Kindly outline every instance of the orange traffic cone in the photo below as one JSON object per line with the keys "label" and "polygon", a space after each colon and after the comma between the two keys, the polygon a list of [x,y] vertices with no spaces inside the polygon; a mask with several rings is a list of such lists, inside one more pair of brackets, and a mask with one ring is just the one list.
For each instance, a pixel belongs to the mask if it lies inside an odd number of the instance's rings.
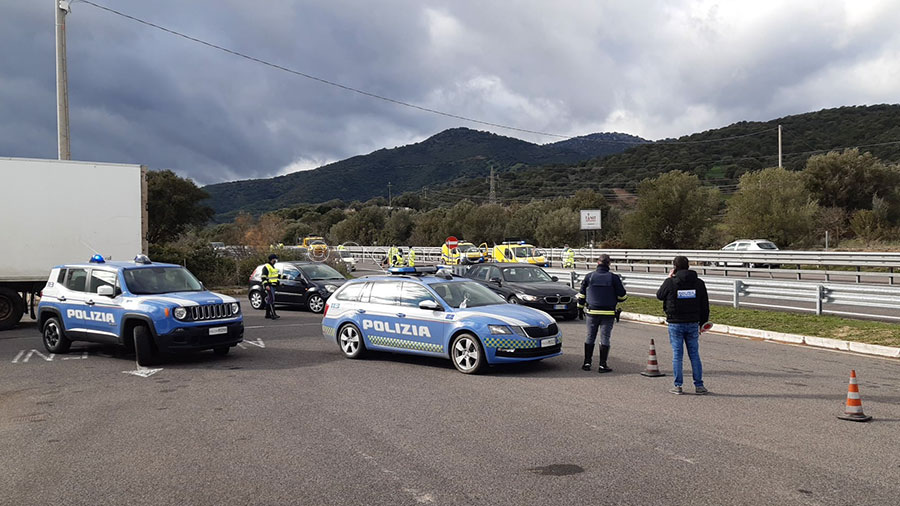
{"label": "orange traffic cone", "polygon": [[650,342],[650,347],[647,366],[645,371],[640,374],[649,377],[658,377],[665,376],[665,374],[660,372],[659,366],[657,360],[657,358],[654,341],[652,338]]}
{"label": "orange traffic cone", "polygon": [[864,415],[856,377],[855,370],[851,370],[845,411],[843,415],[837,417],[844,420],[863,422],[871,421],[873,417]]}

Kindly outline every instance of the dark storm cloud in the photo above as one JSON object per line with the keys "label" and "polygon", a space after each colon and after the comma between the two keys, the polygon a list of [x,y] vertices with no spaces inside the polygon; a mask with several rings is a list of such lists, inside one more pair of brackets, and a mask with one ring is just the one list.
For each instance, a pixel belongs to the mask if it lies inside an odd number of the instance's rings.
{"label": "dark storm cloud", "polygon": [[[900,50],[894,28],[900,15],[888,2],[672,2],[517,1],[513,2],[440,1],[177,1],[97,0],[111,8],[268,61],[377,94],[452,113],[533,130],[573,135],[616,130],[652,138],[679,136],[744,120],[761,120],[833,106],[896,101]],[[73,158],[141,163],[153,168],[171,168],[202,183],[273,175],[413,142],[453,126],[486,127],[404,108],[260,65],[131,21],[77,1],[68,20],[69,83]],[[4,1],[0,21],[0,156],[56,157],[55,79],[52,0]],[[558,139],[492,128],[496,132],[542,143]]]}

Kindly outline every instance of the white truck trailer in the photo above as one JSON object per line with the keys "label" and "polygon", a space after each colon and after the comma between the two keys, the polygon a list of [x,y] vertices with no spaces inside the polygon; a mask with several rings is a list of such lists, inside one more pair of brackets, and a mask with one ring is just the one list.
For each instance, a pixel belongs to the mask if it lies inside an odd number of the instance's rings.
{"label": "white truck trailer", "polygon": [[86,261],[94,254],[101,254],[105,259],[128,260],[141,253],[147,254],[147,199],[146,168],[140,165],[15,158],[0,158],[0,330],[13,328],[27,311],[34,318],[35,297],[46,284],[51,268],[59,264]]}

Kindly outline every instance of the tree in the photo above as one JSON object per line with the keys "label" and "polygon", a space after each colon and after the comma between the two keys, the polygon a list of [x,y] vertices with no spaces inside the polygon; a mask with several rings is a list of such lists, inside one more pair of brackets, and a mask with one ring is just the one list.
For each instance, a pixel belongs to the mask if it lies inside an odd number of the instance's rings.
{"label": "tree", "polygon": [[158,244],[173,241],[190,225],[201,226],[206,224],[213,215],[213,209],[199,203],[210,196],[205,191],[197,187],[195,183],[189,179],[180,177],[170,170],[147,171],[148,203],[148,242]]}
{"label": "tree", "polygon": [[332,226],[329,235],[334,244],[338,244],[348,242],[354,242],[365,245],[371,245],[376,243],[384,227],[387,216],[386,212],[380,207],[365,207],[354,213],[350,214],[348,218]]}
{"label": "tree", "polygon": [[818,206],[803,183],[804,178],[803,174],[776,167],[753,172],[748,172],[741,177],[738,191],[728,202],[725,221],[727,229],[734,237],[768,239],[783,247],[801,244],[809,240],[816,226],[816,217],[819,211]]}
{"label": "tree", "polygon": [[655,178],[642,180],[638,189],[638,202],[635,211],[626,217],[624,229],[625,239],[629,246],[640,248],[680,249],[694,249],[702,246],[702,238],[707,230],[712,224],[720,204],[720,196],[717,189],[702,186],[697,176],[680,171],[670,171]]}
{"label": "tree", "polygon": [[564,207],[552,211],[542,216],[535,231],[534,236],[536,242],[546,247],[560,247],[564,244],[574,245],[580,242],[580,212]]}
{"label": "tree", "polygon": [[900,200],[900,171],[895,167],[888,167],[869,152],[861,154],[854,148],[841,152],[833,151],[823,155],[810,156],[803,172],[805,185],[821,205],[829,207],[840,207],[852,212],[861,209],[870,209],[873,198],[877,196],[888,199],[891,206],[896,206]]}

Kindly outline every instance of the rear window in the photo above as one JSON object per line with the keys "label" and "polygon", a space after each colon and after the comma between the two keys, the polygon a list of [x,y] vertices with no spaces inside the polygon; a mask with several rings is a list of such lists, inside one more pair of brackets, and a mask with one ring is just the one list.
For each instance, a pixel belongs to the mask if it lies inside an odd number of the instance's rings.
{"label": "rear window", "polygon": [[86,287],[87,273],[87,269],[79,269],[68,269],[68,274],[65,283],[67,289],[74,291],[84,292]]}
{"label": "rear window", "polygon": [[757,243],[757,246],[761,249],[772,250],[776,250],[778,249],[776,245],[774,243],[766,241],[767,242],[761,242]]}

